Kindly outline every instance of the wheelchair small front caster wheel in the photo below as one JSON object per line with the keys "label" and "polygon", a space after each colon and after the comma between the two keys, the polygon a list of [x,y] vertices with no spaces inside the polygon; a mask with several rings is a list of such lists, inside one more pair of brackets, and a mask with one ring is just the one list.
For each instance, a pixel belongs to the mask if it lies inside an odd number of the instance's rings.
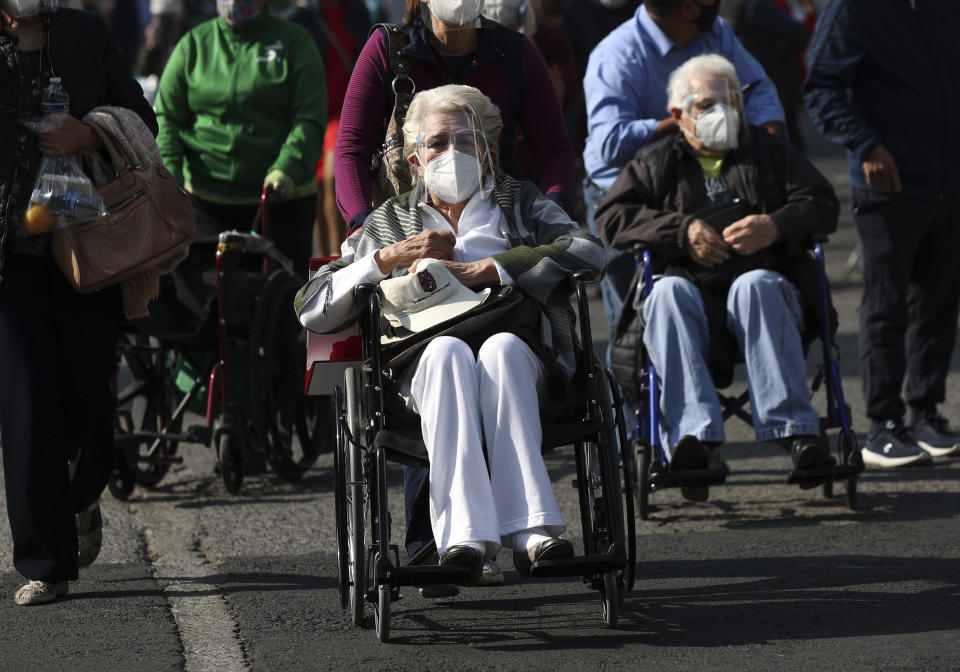
{"label": "wheelchair small front caster wheel", "polygon": [[115,469],[108,480],[108,488],[115,499],[122,501],[127,501],[132,494],[136,483],[135,476],[122,469]]}
{"label": "wheelchair small front caster wheel", "polygon": [[243,451],[237,438],[231,431],[224,431],[220,436],[218,442],[218,456],[221,478],[225,488],[231,494],[238,494],[243,484],[244,476]]}
{"label": "wheelchair small front caster wheel", "polygon": [[618,626],[619,608],[621,603],[619,582],[616,571],[607,571],[604,575],[600,591],[600,595],[602,603],[602,613],[604,621],[608,627],[612,628]]}
{"label": "wheelchair small front caster wheel", "polygon": [[377,592],[377,599],[374,612],[376,633],[378,640],[382,643],[388,642],[390,637],[391,601],[391,587],[388,585],[379,585]]}

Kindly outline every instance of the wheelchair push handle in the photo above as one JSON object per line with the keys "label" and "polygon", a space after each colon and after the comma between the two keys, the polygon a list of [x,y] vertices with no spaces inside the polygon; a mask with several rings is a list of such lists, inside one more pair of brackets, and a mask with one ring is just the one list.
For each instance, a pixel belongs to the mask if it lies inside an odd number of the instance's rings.
{"label": "wheelchair push handle", "polygon": [[260,199],[260,234],[266,238],[271,238],[270,201],[274,193],[273,185],[268,184],[263,187]]}

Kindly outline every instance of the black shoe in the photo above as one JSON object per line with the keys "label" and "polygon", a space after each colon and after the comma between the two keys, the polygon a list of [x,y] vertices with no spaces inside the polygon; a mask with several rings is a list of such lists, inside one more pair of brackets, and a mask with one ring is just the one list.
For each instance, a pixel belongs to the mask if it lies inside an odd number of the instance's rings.
{"label": "black shoe", "polygon": [[[711,458],[711,451],[693,435],[685,435],[679,440],[674,448],[673,455],[670,464],[671,471],[705,471],[709,469]],[[709,485],[696,486],[681,486],[681,495],[689,501],[700,502],[707,501],[709,494]]]}
{"label": "black shoe", "polygon": [[450,565],[466,567],[470,570],[470,579],[461,585],[471,585],[476,583],[480,578],[482,574],[483,562],[483,556],[479,550],[469,546],[456,545],[449,548],[440,556],[439,565]]}
{"label": "black shoe", "polygon": [[[831,454],[820,436],[810,435],[800,435],[781,440],[782,445],[787,444],[790,454],[794,471],[805,471],[830,468],[836,464],[836,460]],[[799,484],[801,489],[812,489],[831,479],[831,475],[827,474],[820,476],[802,479]]]}
{"label": "black shoe", "polygon": [[574,548],[571,541],[558,537],[552,537],[525,551],[514,550],[513,555],[514,566],[521,576],[528,576],[533,563],[543,560],[555,560],[573,557],[574,553]]}

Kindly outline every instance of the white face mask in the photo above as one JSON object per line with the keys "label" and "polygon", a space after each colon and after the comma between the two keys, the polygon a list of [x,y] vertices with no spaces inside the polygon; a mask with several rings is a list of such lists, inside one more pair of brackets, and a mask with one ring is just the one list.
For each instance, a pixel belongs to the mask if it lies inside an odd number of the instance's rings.
{"label": "white face mask", "polygon": [[463,26],[473,24],[480,15],[484,0],[430,0],[429,9],[441,21],[449,25]]}
{"label": "white face mask", "polygon": [[717,102],[701,114],[695,121],[695,134],[706,149],[717,151],[733,149],[738,147],[739,116],[737,111],[725,104]]}
{"label": "white face mask", "polygon": [[460,203],[474,194],[480,188],[480,169],[477,157],[472,155],[460,152],[455,149],[450,149],[445,153],[430,160],[424,168],[424,182],[427,187],[434,195],[445,203],[452,204]]}
{"label": "white face mask", "polygon": [[0,0],[0,9],[13,18],[21,18],[33,15],[38,11],[42,0]]}

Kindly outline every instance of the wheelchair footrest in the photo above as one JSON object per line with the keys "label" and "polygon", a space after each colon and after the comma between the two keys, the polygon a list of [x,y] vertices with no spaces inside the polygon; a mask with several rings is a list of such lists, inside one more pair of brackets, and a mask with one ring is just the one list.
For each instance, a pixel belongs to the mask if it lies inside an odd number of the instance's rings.
{"label": "wheelchair footrest", "polygon": [[705,486],[716,485],[724,483],[728,473],[727,465],[722,465],[703,470],[670,470],[651,475],[651,489]]}
{"label": "wheelchair footrest", "polygon": [[543,560],[532,564],[530,573],[533,578],[544,578],[578,576],[586,576],[624,567],[626,563],[626,557],[609,554],[599,554],[552,560]]}
{"label": "wheelchair footrest", "polygon": [[404,566],[392,568],[391,584],[397,586],[419,586],[443,584],[464,584],[470,580],[470,571],[467,567],[455,565],[422,565],[418,566]]}
{"label": "wheelchair footrest", "polygon": [[787,484],[792,485],[800,484],[804,482],[815,481],[823,482],[825,480],[844,480],[863,471],[863,466],[850,464],[848,465],[840,465],[815,469],[795,470],[790,472],[787,479]]}

